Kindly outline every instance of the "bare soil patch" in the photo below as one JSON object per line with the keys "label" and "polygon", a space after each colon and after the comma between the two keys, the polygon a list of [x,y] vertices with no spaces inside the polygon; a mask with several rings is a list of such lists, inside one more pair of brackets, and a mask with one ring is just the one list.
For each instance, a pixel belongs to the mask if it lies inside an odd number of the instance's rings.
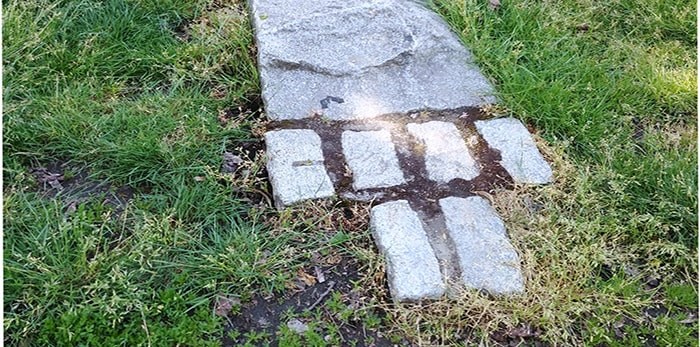
{"label": "bare soil patch", "polygon": [[[310,323],[312,319],[299,316],[306,312],[314,312],[321,315],[321,321],[338,327],[338,332],[344,345],[367,346],[394,346],[391,341],[377,329],[368,329],[362,321],[350,321],[346,323],[340,322],[335,311],[324,304],[336,293],[340,293],[342,300],[350,306],[359,306],[363,295],[362,291],[356,288],[352,282],[360,280],[359,265],[356,260],[349,257],[343,257],[338,264],[301,269],[299,274],[314,273],[315,283],[311,285],[303,280],[303,275],[293,285],[297,288],[291,288],[285,295],[265,297],[258,295],[240,308],[240,312],[231,316],[225,330],[222,342],[224,346],[235,346],[246,342],[244,337],[246,333],[254,332],[259,333],[267,333],[271,338],[271,346],[277,346],[279,342],[276,335],[282,326],[290,324],[303,324]],[[228,333],[234,329],[241,334],[237,339],[232,339]],[[317,327],[315,332],[328,337],[322,327]],[[372,344],[365,344],[369,339]],[[381,317],[385,314],[380,312]]]}

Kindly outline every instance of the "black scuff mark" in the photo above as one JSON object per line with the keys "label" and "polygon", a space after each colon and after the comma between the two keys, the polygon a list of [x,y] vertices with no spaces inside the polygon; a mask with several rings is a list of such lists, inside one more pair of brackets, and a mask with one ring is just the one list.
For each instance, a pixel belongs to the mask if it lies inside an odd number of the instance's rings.
{"label": "black scuff mark", "polygon": [[335,102],[340,104],[343,103],[344,103],[344,99],[339,97],[333,96],[328,96],[325,98],[320,100],[320,102],[322,109],[326,109],[329,108],[331,102]]}

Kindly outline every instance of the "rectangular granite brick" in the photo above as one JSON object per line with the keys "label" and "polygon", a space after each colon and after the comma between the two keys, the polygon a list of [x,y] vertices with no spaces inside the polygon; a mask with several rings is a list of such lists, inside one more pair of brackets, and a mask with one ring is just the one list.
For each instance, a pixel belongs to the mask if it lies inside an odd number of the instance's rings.
{"label": "rectangular granite brick", "polygon": [[430,179],[439,183],[447,183],[456,178],[461,178],[465,180],[470,180],[479,175],[479,169],[478,165],[472,156],[459,130],[453,123],[437,121],[431,121],[424,123],[411,123],[407,125],[408,132],[425,146],[425,162],[428,175]]}
{"label": "rectangular granite brick", "polygon": [[444,294],[445,287],[437,259],[430,244],[418,215],[411,208],[408,202],[404,200],[382,203],[372,208],[370,217],[372,233],[380,251],[384,254],[386,261],[386,270],[392,297],[395,301],[413,301],[438,298]]}
{"label": "rectangular granite brick", "polygon": [[400,168],[394,145],[392,141],[390,132],[387,130],[380,130],[376,131],[346,131],[342,133],[342,143],[343,153],[348,164],[353,174],[353,188],[356,190],[371,188],[376,188],[389,187],[401,184],[405,182],[402,170]]}
{"label": "rectangular granite brick", "polygon": [[544,160],[526,127],[518,120],[514,118],[500,118],[483,121],[476,121],[475,125],[477,129],[489,146],[499,150],[502,158],[501,164],[506,171],[510,174],[514,181],[518,183],[537,184],[544,184],[552,181],[552,170],[548,163]]}
{"label": "rectangular granite brick", "polygon": [[330,197],[335,193],[332,183],[325,169],[320,137],[314,131],[305,129],[290,129],[285,130],[270,131],[265,134],[268,160],[267,167],[271,182],[276,205],[280,208],[304,200],[317,198]]}
{"label": "rectangular granite brick", "polygon": [[504,224],[496,212],[485,199],[477,196],[465,198],[450,197],[439,200],[449,234],[455,245],[464,283],[468,287],[487,291],[492,294],[509,294],[522,292],[524,288],[523,280],[520,270],[519,258],[515,250],[508,240]]}

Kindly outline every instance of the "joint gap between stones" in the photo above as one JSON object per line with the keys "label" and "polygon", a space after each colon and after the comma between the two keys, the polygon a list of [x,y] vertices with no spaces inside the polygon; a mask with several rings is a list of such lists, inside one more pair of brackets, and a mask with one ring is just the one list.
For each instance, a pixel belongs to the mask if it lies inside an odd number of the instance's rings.
{"label": "joint gap between stones", "polygon": [[486,120],[491,118],[482,109],[475,107],[461,107],[452,109],[417,109],[402,113],[389,113],[377,115],[369,118],[355,119],[333,119],[320,113],[316,112],[311,113],[309,117],[296,119],[283,119],[271,121],[268,125],[267,130],[291,129],[313,129],[317,126],[330,127],[347,130],[379,130],[375,128],[370,128],[373,122],[388,122],[400,126],[404,126],[409,123],[421,123],[431,121],[440,121],[456,123],[466,122],[471,123],[478,120]]}
{"label": "joint gap between stones", "polygon": [[[488,191],[492,189],[496,186],[503,186],[509,189],[513,187],[513,180],[510,175],[500,163],[502,159],[500,151],[490,147],[485,140],[477,130],[473,120],[469,122],[459,122],[455,123],[469,149],[473,151],[473,155],[480,167],[480,174],[471,181],[473,192],[480,191]],[[472,145],[467,141],[472,135],[476,140],[476,144]]]}
{"label": "joint gap between stones", "polygon": [[317,133],[321,139],[321,147],[324,159],[324,166],[334,186],[336,192],[339,196],[346,191],[351,191],[353,176],[352,171],[348,169],[347,163],[343,154],[341,140],[342,132],[327,126],[308,127]]}
{"label": "joint gap between stones", "polygon": [[[438,261],[442,277],[446,287],[448,296],[458,292],[461,287],[461,283],[462,271],[460,267],[456,246],[447,229],[445,218],[443,213],[437,213],[429,217],[419,205],[409,201],[409,204],[419,217],[420,220],[434,254]],[[434,202],[435,208],[439,209],[438,203]]]}

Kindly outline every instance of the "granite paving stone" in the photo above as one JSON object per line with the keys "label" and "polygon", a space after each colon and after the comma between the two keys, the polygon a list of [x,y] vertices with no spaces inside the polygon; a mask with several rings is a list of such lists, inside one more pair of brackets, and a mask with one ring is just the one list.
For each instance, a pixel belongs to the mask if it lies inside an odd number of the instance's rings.
{"label": "granite paving stone", "polygon": [[510,294],[522,292],[524,288],[524,283],[520,270],[520,262],[517,253],[508,240],[505,227],[503,222],[496,212],[484,198],[476,196],[466,198],[450,197],[441,199],[439,203],[443,213],[449,234],[455,245],[462,274],[462,281],[467,287],[476,289],[485,290],[492,294]]}
{"label": "granite paving stone", "polygon": [[[473,195],[475,190],[487,191],[509,181],[504,168],[517,183],[549,183],[553,174],[524,125],[514,118],[482,120],[484,113],[478,108],[497,102],[492,85],[474,64],[472,55],[441,17],[420,0],[249,0],[257,47],[259,72],[266,117],[271,121],[266,126],[267,168],[276,208],[281,208],[304,200],[334,197],[371,203],[370,228],[375,241],[386,260],[386,271],[391,296],[396,301],[416,301],[439,298],[452,293],[455,285],[500,294],[522,293],[525,289],[518,253],[509,241],[503,221],[485,199]],[[501,162],[495,163],[493,153],[480,147],[483,143],[500,152]]]}
{"label": "granite paving stone", "polygon": [[417,301],[423,299],[434,299],[443,295],[445,291],[445,285],[442,277],[437,259],[431,247],[418,215],[412,210],[407,200],[399,200],[381,204],[371,208],[370,225],[375,241],[386,260],[386,269],[392,298],[397,301]]}
{"label": "granite paving stone", "polygon": [[321,139],[314,131],[303,129],[268,131],[265,136],[268,160],[267,168],[273,189],[275,201],[278,208],[284,207],[303,200],[333,196],[335,192],[331,181],[324,166],[324,159],[321,147]]}
{"label": "granite paving stone", "polygon": [[343,153],[348,164],[353,174],[353,189],[358,190],[370,188],[378,188],[394,186],[405,182],[404,176],[399,164],[394,145],[392,141],[390,132],[387,130],[378,130],[376,131],[346,131],[342,133],[342,143]]}
{"label": "granite paving stone", "polygon": [[473,63],[472,56],[442,19],[421,2],[400,0],[361,0],[320,2],[309,0],[251,0],[252,15],[256,34],[263,97],[268,117],[274,120],[306,118],[319,113],[332,120],[358,119],[425,108],[440,109],[484,105],[495,101],[492,86]]}
{"label": "granite paving stone", "polygon": [[420,141],[425,146],[425,160],[427,172],[430,179],[440,183],[447,183],[456,178],[461,178],[469,181],[479,175],[479,170],[478,165],[472,156],[464,141],[460,132],[454,124],[449,122],[433,121],[423,123],[411,123],[406,126],[409,133]]}
{"label": "granite paving stone", "polygon": [[514,118],[502,118],[483,121],[476,121],[475,125],[478,131],[484,138],[488,145],[500,151],[502,159],[501,164],[511,176],[515,182],[519,183],[534,184],[544,184],[552,182],[552,171],[550,166],[540,153],[531,135],[523,124],[518,120]]}

